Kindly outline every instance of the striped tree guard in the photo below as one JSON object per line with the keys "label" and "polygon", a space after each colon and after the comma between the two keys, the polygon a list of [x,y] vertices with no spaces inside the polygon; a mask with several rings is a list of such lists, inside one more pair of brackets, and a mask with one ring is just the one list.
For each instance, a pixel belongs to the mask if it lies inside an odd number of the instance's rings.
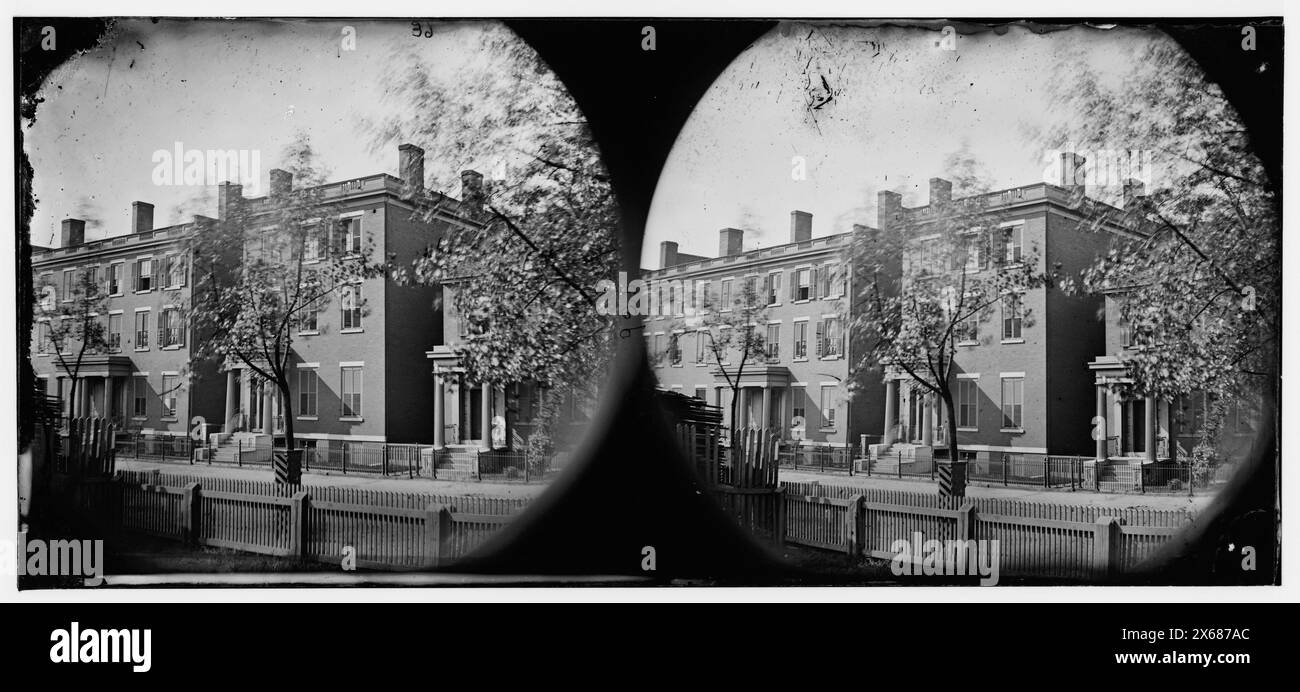
{"label": "striped tree guard", "polygon": [[277,485],[291,485],[295,486],[301,483],[302,450],[285,450],[281,449],[274,451],[272,456],[274,477]]}
{"label": "striped tree guard", "polygon": [[965,497],[966,480],[967,476],[966,469],[967,461],[950,462],[939,463],[938,470],[939,494],[946,497],[950,496]]}

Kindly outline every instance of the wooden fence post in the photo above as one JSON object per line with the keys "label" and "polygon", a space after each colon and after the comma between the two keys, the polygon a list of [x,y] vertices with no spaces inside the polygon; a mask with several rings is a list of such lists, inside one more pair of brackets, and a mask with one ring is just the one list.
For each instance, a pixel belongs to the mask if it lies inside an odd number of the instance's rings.
{"label": "wooden fence post", "polygon": [[850,499],[851,503],[848,508],[848,527],[849,531],[848,542],[848,554],[852,557],[861,556],[864,548],[865,529],[864,520],[864,506],[865,496],[861,494],[855,494]]}
{"label": "wooden fence post", "polygon": [[308,540],[307,531],[309,530],[307,518],[309,502],[310,502],[307,492],[300,490],[291,497],[290,514],[289,555],[300,559],[305,557]]}
{"label": "wooden fence post", "polygon": [[1101,516],[1094,521],[1093,566],[1095,575],[1104,579],[1112,578],[1119,573],[1120,543],[1120,531],[1121,519],[1111,516]]}
{"label": "wooden fence post", "polygon": [[199,534],[198,530],[201,513],[201,494],[200,485],[196,482],[192,482],[183,487],[181,495],[181,504],[182,538],[184,542],[192,544],[199,542]]}
{"label": "wooden fence post", "polygon": [[436,568],[441,566],[450,534],[452,520],[450,512],[445,505],[431,504],[426,507],[425,514],[425,568]]}
{"label": "wooden fence post", "polygon": [[975,534],[974,530],[976,518],[976,511],[974,503],[968,500],[959,508],[957,517],[956,540],[963,542],[973,540]]}
{"label": "wooden fence post", "polygon": [[785,544],[787,525],[787,521],[785,495],[785,487],[778,487],[775,493],[776,505],[776,521],[775,534],[777,546],[782,548]]}

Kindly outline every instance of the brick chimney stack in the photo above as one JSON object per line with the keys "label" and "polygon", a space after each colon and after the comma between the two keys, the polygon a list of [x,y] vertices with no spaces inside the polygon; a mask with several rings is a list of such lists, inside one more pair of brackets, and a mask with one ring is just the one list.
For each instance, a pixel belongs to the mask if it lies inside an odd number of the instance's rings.
{"label": "brick chimney stack", "polygon": [[84,242],[85,220],[70,218],[62,220],[61,231],[61,247],[65,248],[83,244]]}
{"label": "brick chimney stack", "polygon": [[424,165],[424,159],[425,153],[423,149],[413,144],[406,143],[399,146],[399,176],[413,195],[423,191],[425,182]]}
{"label": "brick chimney stack", "polygon": [[931,207],[948,205],[952,199],[952,182],[942,178],[934,177],[929,179],[929,203]]}
{"label": "brick chimney stack", "polygon": [[134,201],[132,204],[132,233],[141,233],[153,230],[154,224],[154,205],[140,201]]}
{"label": "brick chimney stack", "polygon": [[723,228],[720,232],[719,256],[722,257],[741,254],[743,251],[743,230],[734,228]]}
{"label": "brick chimney stack", "polygon": [[662,241],[660,244],[660,268],[668,268],[674,266],[678,263],[678,243],[673,241]]}
{"label": "brick chimney stack", "polygon": [[227,220],[236,213],[243,199],[242,190],[242,186],[231,182],[224,182],[219,184],[218,189],[218,218],[222,220]]}
{"label": "brick chimney stack", "polygon": [[281,169],[270,169],[270,181],[269,192],[272,197],[280,197],[288,194],[292,189],[292,173]]}
{"label": "brick chimney stack", "polygon": [[902,225],[902,209],[901,194],[890,191],[879,191],[878,195],[877,216],[877,227],[883,231],[890,231]]}
{"label": "brick chimney stack", "polygon": [[791,229],[790,241],[795,243],[810,240],[812,236],[812,214],[805,211],[795,210],[791,212],[790,230]]}
{"label": "brick chimney stack", "polygon": [[1060,156],[1060,178],[1059,185],[1074,194],[1081,195],[1086,191],[1086,174],[1085,169],[1086,159],[1073,152],[1062,152]]}
{"label": "brick chimney stack", "polygon": [[486,201],[486,191],[484,185],[484,175],[472,169],[467,169],[461,172],[461,201],[475,211],[481,211]]}

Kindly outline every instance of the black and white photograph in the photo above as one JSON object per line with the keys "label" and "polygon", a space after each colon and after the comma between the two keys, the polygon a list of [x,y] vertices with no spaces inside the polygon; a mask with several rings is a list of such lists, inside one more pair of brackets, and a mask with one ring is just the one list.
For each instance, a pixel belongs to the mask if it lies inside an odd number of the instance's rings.
{"label": "black and white photograph", "polygon": [[774,587],[776,601],[822,587],[823,598],[937,598],[1031,587],[1040,599],[1080,585],[1102,600],[1128,586],[1274,589],[1282,583],[1283,292],[1282,17],[1147,20],[902,17],[564,18],[39,16],[14,17],[15,137],[13,448],[17,529],[8,562],[19,596],[124,594],[220,587],[233,596],[310,586],[336,588],[341,600],[377,585],[422,595],[455,587],[590,587],[603,599],[702,591],[731,599],[731,587]]}

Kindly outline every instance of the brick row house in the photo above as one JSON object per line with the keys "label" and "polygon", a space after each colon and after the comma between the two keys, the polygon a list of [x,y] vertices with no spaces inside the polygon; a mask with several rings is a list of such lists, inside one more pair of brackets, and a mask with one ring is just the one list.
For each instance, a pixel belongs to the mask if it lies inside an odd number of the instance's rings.
{"label": "brick row house", "polygon": [[[797,210],[791,212],[789,242],[766,248],[745,250],[743,229],[726,228],[719,231],[719,256],[711,258],[680,253],[676,241],[661,242],[659,269],[644,271],[641,277],[658,292],[663,308],[646,317],[645,336],[660,388],[699,398],[722,408],[725,426],[736,428],[767,428],[781,431],[782,437],[809,445],[852,446],[880,420],[880,396],[849,397],[850,363],[854,361],[847,329],[852,318],[845,298],[852,281],[848,255],[852,232],[813,238],[812,214]],[[745,290],[745,285],[759,297],[763,324],[748,325],[763,337],[765,353],[742,366],[735,348],[719,361],[710,348],[709,332],[693,326],[688,317],[717,309],[725,312]],[[732,382],[740,381],[738,420],[732,420]]]}
{"label": "brick row house", "polygon": [[[112,349],[83,358],[80,376],[84,381],[75,401],[66,400],[68,373],[59,368],[48,347],[47,329],[38,322],[33,329],[35,369],[49,394],[60,397],[65,415],[107,415],[124,428],[147,434],[184,434],[193,416],[202,416],[222,444],[236,437],[250,445],[267,446],[284,430],[284,408],[279,391],[235,358],[219,363],[197,362],[190,348],[197,336],[183,318],[182,307],[189,303],[189,269],[182,252],[186,235],[200,231],[204,221],[153,229],[151,204],[134,203],[132,232],[86,243],[82,220],[64,220],[61,247],[33,249],[33,270],[38,282],[58,286],[87,271],[110,293],[107,325]],[[520,439],[514,433],[492,436],[492,419],[508,418],[511,425],[528,426],[532,410],[527,406],[508,409],[503,391],[492,397],[473,396],[479,389],[447,376],[455,361],[456,319],[443,320],[451,301],[434,302],[444,287],[405,285],[383,275],[338,290],[324,309],[304,316],[295,327],[291,359],[296,375],[290,378],[295,435],[304,447],[340,449],[363,443],[415,443],[479,449],[509,447]],[[331,252],[359,253],[368,245],[376,256],[404,265],[434,244],[450,224],[472,224],[459,201],[424,188],[423,150],[407,143],[399,147],[399,176],[380,174],[322,185],[318,199],[330,217],[320,243],[303,249],[307,269]],[[275,195],[292,188],[293,180],[286,171],[271,170],[269,196],[244,198],[241,186],[223,182],[218,188],[217,221],[239,212],[253,228],[247,248],[231,248],[232,265],[255,246],[258,233],[274,233]],[[481,194],[482,175],[468,170],[462,176],[462,197]],[[431,221],[416,217],[417,206],[436,209]],[[511,387],[512,404],[521,388]]]}
{"label": "brick row house", "polygon": [[[723,229],[718,258],[679,254],[677,242],[662,242],[659,269],[642,272],[646,280],[680,279],[721,285],[758,280],[769,303],[768,336],[769,358],[741,376],[745,397],[739,421],[731,421],[724,379],[695,334],[667,315],[646,318],[646,346],[660,386],[722,406],[727,425],[776,428],[790,443],[853,446],[865,435],[872,455],[927,452],[947,446],[947,413],[941,401],[900,369],[888,367],[865,373],[850,373],[853,343],[837,325],[852,321],[851,303],[839,297],[857,293],[850,258],[853,233],[903,233],[909,238],[903,267],[932,263],[940,226],[955,219],[946,211],[955,201],[982,210],[970,225],[970,253],[964,266],[951,269],[975,274],[1036,257],[1041,273],[1049,267],[1060,274],[1075,276],[1107,251],[1114,239],[1143,237],[1143,227],[1124,211],[1143,202],[1143,187],[1134,180],[1125,185],[1122,208],[1088,198],[1082,180],[1026,185],[954,201],[951,182],[934,177],[926,205],[905,208],[899,193],[880,191],[876,229],[856,224],[853,232],[812,238],[810,214],[792,211],[790,244],[743,252],[740,229]],[[989,318],[971,326],[956,340],[953,381],[959,450],[967,452],[1092,455],[1149,461],[1173,456],[1170,438],[1189,449],[1206,414],[1205,397],[1169,402],[1123,401],[1105,385],[1123,374],[1113,296],[1071,294],[1055,286],[1040,286],[1003,299]],[[1093,423],[1097,414],[1106,419],[1107,447],[1094,441]],[[1065,153],[1061,171],[1082,171],[1083,159]],[[843,385],[856,376],[861,386],[851,397]]]}

